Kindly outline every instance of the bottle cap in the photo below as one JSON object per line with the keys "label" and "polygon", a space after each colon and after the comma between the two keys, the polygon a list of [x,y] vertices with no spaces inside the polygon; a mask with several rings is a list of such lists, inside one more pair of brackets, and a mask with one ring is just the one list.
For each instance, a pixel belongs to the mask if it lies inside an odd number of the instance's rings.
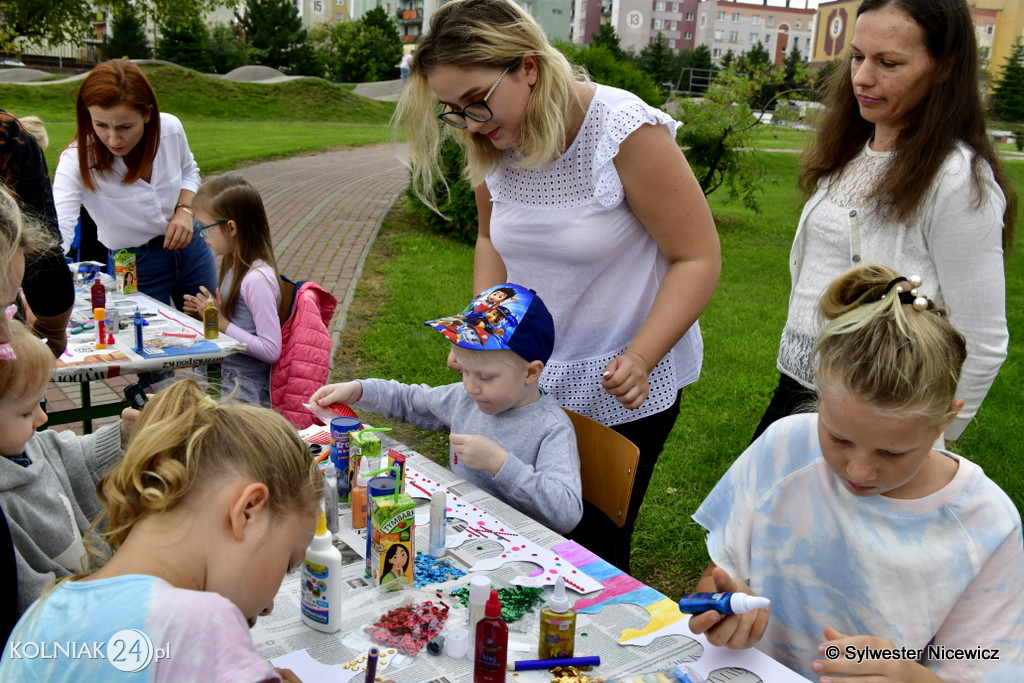
{"label": "bottle cap", "polygon": [[489,577],[483,574],[477,574],[471,577],[469,592],[469,604],[484,605],[487,601],[491,587],[491,583]]}
{"label": "bottle cap", "polygon": [[490,597],[486,603],[485,616],[489,618],[501,618],[501,604],[497,589],[492,589],[490,593]]}
{"label": "bottle cap", "polygon": [[326,458],[326,463],[323,469],[324,475],[329,477],[332,476],[337,476],[337,471],[332,460],[330,458]]}
{"label": "bottle cap", "polygon": [[359,461],[359,468],[357,476],[357,486],[368,486],[369,481],[372,477],[369,468],[368,456],[362,456]]}
{"label": "bottle cap", "polygon": [[316,535],[319,536],[327,533],[327,527],[326,516],[325,511],[321,509],[318,513],[317,523],[316,528]]}
{"label": "bottle cap", "polygon": [[554,585],[554,591],[548,602],[548,607],[553,611],[557,613],[563,613],[569,611],[569,601],[566,594],[564,578],[559,576]]}
{"label": "bottle cap", "polygon": [[97,321],[105,320],[106,312],[105,308],[94,308],[93,311],[94,315],[94,319]]}
{"label": "bottle cap", "polygon": [[446,652],[449,657],[458,659],[466,656],[468,648],[468,630],[461,628],[453,628],[448,633],[446,639]]}

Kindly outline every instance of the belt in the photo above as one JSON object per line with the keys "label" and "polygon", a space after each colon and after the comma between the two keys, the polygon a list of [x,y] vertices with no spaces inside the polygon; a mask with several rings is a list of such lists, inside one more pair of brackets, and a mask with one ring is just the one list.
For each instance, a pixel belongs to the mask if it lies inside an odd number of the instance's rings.
{"label": "belt", "polygon": [[[132,252],[141,252],[148,251],[151,249],[163,246],[165,235],[158,235],[141,246],[133,247],[125,247],[124,250]],[[121,249],[111,249],[110,252],[115,253]]]}

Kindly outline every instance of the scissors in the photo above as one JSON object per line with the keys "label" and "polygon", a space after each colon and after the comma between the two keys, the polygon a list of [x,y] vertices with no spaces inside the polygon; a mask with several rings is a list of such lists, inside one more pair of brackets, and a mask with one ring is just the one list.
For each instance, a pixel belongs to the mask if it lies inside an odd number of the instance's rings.
{"label": "scissors", "polygon": [[82,323],[71,323],[69,327],[70,334],[74,335],[83,333],[95,329],[96,325],[94,320],[90,320]]}

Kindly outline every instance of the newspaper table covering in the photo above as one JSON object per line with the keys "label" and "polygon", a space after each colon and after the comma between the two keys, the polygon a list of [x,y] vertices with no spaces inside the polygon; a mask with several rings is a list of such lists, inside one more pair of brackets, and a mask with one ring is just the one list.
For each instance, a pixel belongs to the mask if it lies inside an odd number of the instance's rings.
{"label": "newspaper table covering", "polygon": [[[711,646],[703,637],[691,635],[674,601],[616,569],[577,544],[566,539],[385,435],[382,445],[406,454],[409,480],[428,490],[433,483],[444,487],[451,497],[500,521],[507,534],[550,551],[544,562],[556,556],[566,572],[578,571],[579,584],[592,589],[571,598],[578,613],[575,655],[600,655],[602,664],[588,674],[599,678],[661,670],[685,663],[714,683],[798,682],[807,680],[754,649],[738,651]],[[440,599],[451,608],[444,631],[467,626],[468,612],[450,592],[468,586],[472,573],[448,582],[382,594],[364,577],[365,530],[352,530],[349,507],[341,505],[340,532],[334,543],[343,552],[343,624],[339,633],[325,634],[305,626],[299,618],[299,571],[287,575],[277,596],[273,613],[261,619],[251,632],[259,653],[276,665],[291,668],[304,682],[361,680],[350,665],[375,645],[363,630],[387,611],[408,604]],[[508,548],[491,535],[466,535],[471,523],[450,504],[447,560],[469,573],[483,564],[494,588],[531,584],[522,579],[538,575],[541,566],[522,555],[499,563],[494,560]],[[404,683],[473,681],[472,659],[429,654],[423,649],[414,658],[394,652],[378,677]],[[509,661],[536,658],[539,633],[539,611],[533,611],[509,625]],[[416,548],[427,548],[429,498],[412,485],[410,493],[417,499]],[[552,680],[548,671],[516,671],[515,681],[530,683]],[[313,442],[322,428],[311,427],[302,435]]]}

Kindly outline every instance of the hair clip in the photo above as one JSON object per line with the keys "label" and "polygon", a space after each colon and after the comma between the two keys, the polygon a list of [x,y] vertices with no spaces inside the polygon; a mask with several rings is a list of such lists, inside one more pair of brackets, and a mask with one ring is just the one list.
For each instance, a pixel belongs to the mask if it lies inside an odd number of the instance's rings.
{"label": "hair clip", "polygon": [[[889,282],[879,299],[884,300],[889,291],[894,289],[898,296],[902,305],[911,304],[916,311],[924,311],[928,309],[930,302],[928,298],[920,295],[919,288],[922,282],[922,278],[916,274],[909,277],[898,277]],[[907,283],[913,288],[906,292],[901,283]]]}

